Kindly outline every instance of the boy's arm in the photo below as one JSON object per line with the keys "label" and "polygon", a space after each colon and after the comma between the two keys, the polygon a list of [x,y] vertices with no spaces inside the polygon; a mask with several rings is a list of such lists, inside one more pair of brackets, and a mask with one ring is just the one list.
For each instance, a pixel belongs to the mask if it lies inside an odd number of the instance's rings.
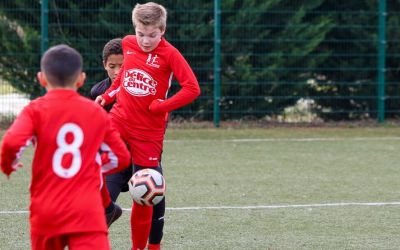
{"label": "boy's arm", "polygon": [[100,149],[101,153],[101,157],[102,173],[105,174],[109,174],[113,173],[118,172],[130,165],[130,154],[125,144],[122,140],[117,130],[112,127],[109,121],[107,122],[105,138],[102,144]]}
{"label": "boy's arm", "polygon": [[8,176],[14,171],[21,167],[22,167],[22,163],[18,162],[25,148],[30,145],[33,137],[34,129],[30,107],[31,106],[27,106],[16,119],[11,126],[7,131],[3,137],[1,148],[1,158],[0,156],[1,171]]}
{"label": "boy's arm", "polygon": [[172,71],[174,75],[181,87],[181,88],[176,94],[169,98],[165,100],[157,99],[152,102],[149,107],[150,111],[154,113],[162,113],[169,112],[184,106],[190,103],[196,99],[200,94],[200,88],[197,80],[191,68],[187,62],[182,55],[178,52],[177,52],[171,56],[170,60],[170,64]]}
{"label": "boy's arm", "polygon": [[121,80],[122,75],[124,71],[124,65],[122,64],[121,68],[118,75],[111,85],[102,95],[97,97],[95,100],[95,102],[99,103],[103,106],[109,104],[110,104],[115,101],[116,95],[119,92]]}
{"label": "boy's arm", "polygon": [[90,98],[93,100],[95,100],[97,96],[98,96],[104,93],[106,89],[103,83],[104,83],[104,79],[103,81],[97,83],[91,88],[90,93]]}

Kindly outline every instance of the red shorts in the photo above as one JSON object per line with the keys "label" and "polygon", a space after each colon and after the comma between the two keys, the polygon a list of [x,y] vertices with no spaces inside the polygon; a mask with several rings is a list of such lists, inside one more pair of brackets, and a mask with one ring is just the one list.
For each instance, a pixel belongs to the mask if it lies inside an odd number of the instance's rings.
{"label": "red shorts", "polygon": [[161,158],[163,141],[144,141],[132,139],[131,140],[127,142],[130,146],[130,151],[132,156],[133,162],[136,165],[147,167],[158,167],[161,160]]}
{"label": "red shorts", "polygon": [[64,250],[67,245],[69,250],[90,250],[94,249],[99,250],[107,250],[111,249],[109,241],[106,232],[86,232],[84,233],[76,233],[57,235],[53,236],[37,235],[31,234],[31,240],[32,250]]}
{"label": "red shorts", "polygon": [[144,140],[136,137],[132,135],[134,133],[129,132],[129,128],[126,127],[124,123],[119,120],[114,118],[111,116],[112,125],[118,130],[121,136],[124,141],[129,147],[132,158],[132,162],[136,165],[147,167],[154,167],[158,166],[161,160],[161,156],[163,147],[163,139],[157,140]]}

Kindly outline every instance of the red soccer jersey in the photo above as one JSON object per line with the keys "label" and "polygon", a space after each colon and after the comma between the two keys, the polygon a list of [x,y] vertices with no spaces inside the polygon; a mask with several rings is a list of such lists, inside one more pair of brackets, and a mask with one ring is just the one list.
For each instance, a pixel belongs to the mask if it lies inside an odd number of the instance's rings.
{"label": "red soccer jersey", "polygon": [[[97,231],[107,232],[107,230],[100,192],[101,180],[101,172],[113,172],[129,165],[130,158],[129,153],[125,145],[121,140],[118,132],[111,128],[107,113],[94,102],[79,95],[76,91],[63,89],[56,89],[50,91],[43,96],[31,102],[21,113],[3,137],[1,160],[1,170],[8,175],[15,170],[15,165],[23,150],[32,140],[35,148],[35,152],[32,165],[31,198],[30,210],[31,232],[36,234],[53,235],[67,233]],[[103,164],[100,159],[106,160]]]}
{"label": "red soccer jersey", "polygon": [[[118,101],[111,110],[111,114],[123,120],[129,128],[129,132],[137,138],[147,140],[158,140],[163,139],[165,128],[166,118],[166,113],[179,108],[190,103],[200,94],[200,90],[198,82],[191,68],[179,51],[175,48],[163,38],[155,49],[148,53],[141,50],[134,35],[128,35],[122,40],[122,44],[124,57],[124,63],[118,76],[108,90],[102,95],[108,104],[117,96]],[[166,99],[173,78],[174,76],[182,88],[173,97]],[[158,105],[157,112],[150,112],[149,107],[152,102],[158,99],[165,100]]]}

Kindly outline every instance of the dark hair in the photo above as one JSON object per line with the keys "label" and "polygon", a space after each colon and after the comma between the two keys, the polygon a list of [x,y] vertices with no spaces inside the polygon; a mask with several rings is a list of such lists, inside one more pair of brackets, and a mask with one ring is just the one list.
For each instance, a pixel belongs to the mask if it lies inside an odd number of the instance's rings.
{"label": "dark hair", "polygon": [[103,61],[106,62],[107,62],[109,56],[112,55],[121,55],[123,54],[121,41],[123,40],[120,38],[115,38],[106,43],[106,44],[103,49],[103,55],[102,53]]}
{"label": "dark hair", "polygon": [[52,84],[56,86],[64,87],[73,84],[73,81],[77,78],[78,74],[82,72],[83,62],[82,57],[79,52],[65,44],[61,44],[52,47],[47,50],[42,57],[41,62],[41,70],[46,76],[48,81]]}

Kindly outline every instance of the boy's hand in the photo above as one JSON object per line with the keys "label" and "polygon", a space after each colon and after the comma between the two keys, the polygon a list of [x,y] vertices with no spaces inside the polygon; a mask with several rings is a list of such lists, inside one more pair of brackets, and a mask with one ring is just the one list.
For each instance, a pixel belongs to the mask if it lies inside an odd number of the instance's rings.
{"label": "boy's hand", "polygon": [[23,167],[23,164],[21,162],[17,161],[12,164],[11,168],[7,168],[1,167],[2,172],[7,175],[8,178],[10,178],[11,173],[17,170],[18,169]]}
{"label": "boy's hand", "polygon": [[161,109],[160,104],[165,100],[160,99],[156,99],[154,100],[153,100],[149,107],[150,112],[155,113],[163,113],[163,111]]}
{"label": "boy's hand", "polygon": [[101,95],[100,95],[96,97],[95,102],[96,103],[101,104],[99,105],[104,106],[106,101],[105,100]]}

